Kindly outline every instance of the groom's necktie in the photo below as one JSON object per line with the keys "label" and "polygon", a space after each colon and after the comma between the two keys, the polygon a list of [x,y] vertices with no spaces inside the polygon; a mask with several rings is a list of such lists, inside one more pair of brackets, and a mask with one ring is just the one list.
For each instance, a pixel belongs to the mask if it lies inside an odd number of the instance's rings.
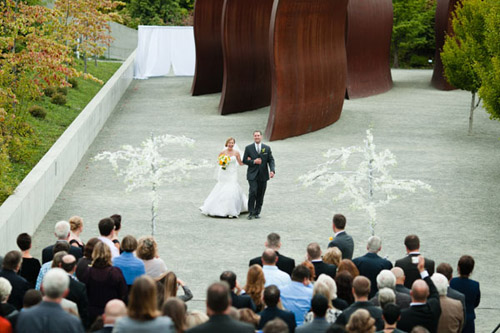
{"label": "groom's necktie", "polygon": [[257,153],[260,153],[260,144],[256,144],[256,147]]}

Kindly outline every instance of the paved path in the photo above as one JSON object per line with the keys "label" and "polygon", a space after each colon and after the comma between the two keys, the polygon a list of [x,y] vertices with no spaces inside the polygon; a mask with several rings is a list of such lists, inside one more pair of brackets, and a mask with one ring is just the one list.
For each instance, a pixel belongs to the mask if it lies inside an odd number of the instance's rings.
{"label": "paved path", "polygon": [[[361,144],[367,128],[372,126],[376,144],[382,149],[390,149],[397,157],[399,164],[393,172],[394,177],[419,179],[432,185],[435,193],[417,193],[379,210],[377,232],[383,239],[382,255],[393,261],[405,255],[403,240],[406,234],[415,233],[421,237],[422,252],[437,262],[448,262],[455,268],[460,255],[468,253],[477,260],[473,278],[480,281],[483,295],[477,317],[478,332],[490,332],[497,325],[500,317],[498,277],[500,201],[500,122],[488,120],[488,115],[481,109],[476,112],[473,136],[467,136],[469,93],[461,91],[443,92],[432,89],[429,84],[432,72],[425,70],[394,70],[393,74],[395,85],[391,91],[378,96],[345,102],[342,117],[336,124],[311,134],[271,143],[276,161],[277,176],[269,183],[261,220],[207,218],[199,213],[198,208],[215,183],[212,170],[194,172],[188,181],[163,187],[158,229],[161,258],[193,289],[195,299],[188,303],[190,308],[204,309],[205,288],[224,270],[230,269],[236,271],[240,284],[245,281],[248,260],[262,252],[266,234],[274,231],[282,235],[282,253],[294,257],[299,263],[303,260],[307,244],[314,241],[325,247],[331,234],[331,216],[340,211],[348,217],[347,229],[355,238],[355,257],[364,254],[369,233],[367,218],[363,213],[350,211],[346,203],[332,203],[333,190],[319,194],[316,188],[303,188],[295,180],[322,160],[322,153],[329,148]],[[265,129],[269,108],[223,117],[216,114],[220,94],[198,97],[189,96],[191,78],[176,77],[134,81],[126,94],[35,234],[34,254],[39,255],[42,247],[53,241],[53,226],[56,221],[78,214],[85,220],[84,241],[97,234],[97,223],[100,218],[116,213],[122,214],[124,223],[120,237],[130,234],[140,236],[149,233],[150,206],[146,190],[125,195],[125,186],[114,174],[107,162],[94,162],[90,159],[103,150],[115,151],[123,144],[137,145],[152,133],[185,135],[197,141],[195,148],[183,150],[173,146],[170,153],[194,159],[215,159],[228,136],[234,136],[241,147],[251,142],[253,129]],[[241,184],[247,188],[244,178],[245,168],[240,168]]]}

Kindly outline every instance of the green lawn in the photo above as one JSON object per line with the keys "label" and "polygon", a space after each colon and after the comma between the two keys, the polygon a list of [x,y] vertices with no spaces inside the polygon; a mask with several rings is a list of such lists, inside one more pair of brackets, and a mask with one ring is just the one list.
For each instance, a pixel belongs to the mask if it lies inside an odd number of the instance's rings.
{"label": "green lawn", "polygon": [[[38,105],[43,107],[47,110],[47,115],[45,119],[34,118],[29,113],[26,118],[29,125],[33,128],[34,134],[26,138],[27,150],[23,155],[20,162],[13,162],[11,171],[7,176],[7,184],[11,189],[15,189],[19,184],[50,148],[65,130],[98,92],[102,86],[98,83],[92,81],[79,78],[77,88],[72,89],[68,89],[67,99],[67,103],[63,106],[52,104],[47,96],[38,101],[34,101],[31,105]],[[122,63],[118,62],[99,62],[97,68],[93,61],[89,61],[87,67],[89,73],[106,83],[116,71],[120,67]],[[0,204],[4,202],[8,196],[0,192]],[[83,71],[83,60],[77,63],[77,69]]]}

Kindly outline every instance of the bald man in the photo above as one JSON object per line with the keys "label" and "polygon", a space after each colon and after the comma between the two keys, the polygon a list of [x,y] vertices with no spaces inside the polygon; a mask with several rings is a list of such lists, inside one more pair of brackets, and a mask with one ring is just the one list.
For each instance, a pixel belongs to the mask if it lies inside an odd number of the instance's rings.
{"label": "bald man", "polygon": [[405,279],[405,275],[403,269],[399,267],[394,267],[390,270],[394,275],[396,278],[396,291],[410,295],[410,289],[409,289],[404,285]]}
{"label": "bald man", "polygon": [[122,300],[114,299],[106,303],[105,311],[102,317],[104,325],[102,329],[95,332],[96,333],[108,333],[112,332],[116,320],[119,318],[127,315],[127,308],[125,304]]}
{"label": "bald man", "polygon": [[420,274],[421,278],[414,281],[410,292],[410,294],[412,301],[409,308],[402,311],[401,314],[401,318],[396,327],[407,332],[411,331],[413,327],[420,325],[428,329],[430,333],[437,333],[438,324],[441,311],[439,299],[439,294],[427,271],[424,266],[425,264],[425,259],[419,255],[418,260],[417,268]]}

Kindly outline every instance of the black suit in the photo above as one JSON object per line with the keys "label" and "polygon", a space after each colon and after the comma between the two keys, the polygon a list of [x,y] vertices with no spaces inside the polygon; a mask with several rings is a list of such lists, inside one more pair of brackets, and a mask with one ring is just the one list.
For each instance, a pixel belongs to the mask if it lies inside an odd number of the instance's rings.
{"label": "black suit", "polygon": [[404,285],[400,284],[396,284],[396,291],[399,292],[404,293],[410,295],[410,289],[406,288]]}
{"label": "black suit", "polygon": [[430,277],[428,275],[424,280],[429,287],[430,294],[425,304],[411,306],[407,309],[402,310],[401,317],[396,327],[406,332],[410,332],[414,326],[422,326],[428,329],[430,333],[436,333],[437,331],[439,319],[441,311],[439,296],[437,290]]}
{"label": "black suit", "polygon": [[289,328],[289,332],[292,333],[295,331],[296,324],[295,317],[294,313],[277,308],[277,306],[272,307],[266,307],[263,311],[259,313],[260,317],[260,321],[258,325],[258,329],[260,330],[264,327],[267,322],[272,320],[276,318],[280,318],[287,324]]}
{"label": "black suit", "polygon": [[[268,165],[271,172],[275,173],[275,165],[273,156],[270,147],[262,143],[259,153],[257,151],[254,143],[246,146],[242,162],[248,165],[247,174],[247,178],[249,185],[248,209],[250,215],[256,215],[260,214],[267,183],[269,179],[269,174]],[[256,164],[254,163],[258,157],[262,160],[262,164]]]}
{"label": "black suit", "polygon": [[[42,251],[42,264],[43,264],[52,260],[54,255],[53,250],[55,244],[45,247]],[[81,258],[83,257],[82,249],[78,247],[72,246],[70,246],[69,254],[71,254],[75,257],[77,261]],[[56,241],[60,243],[61,240]]]}
{"label": "black suit", "polygon": [[384,269],[388,270],[392,269],[392,263],[388,260],[381,257],[377,254],[368,252],[363,256],[353,259],[353,263],[355,264],[359,271],[360,275],[367,277],[371,283],[371,288],[369,298],[373,297],[378,290],[377,282],[376,279],[378,274]]}
{"label": "black suit", "polygon": [[244,308],[248,308],[255,312],[256,310],[256,306],[255,304],[249,295],[237,295],[233,292],[231,292],[231,294],[232,306],[238,309]]}
{"label": "black suit", "polygon": [[[412,258],[417,256],[420,254],[411,254],[401,259],[395,261],[395,266],[403,269],[406,278],[404,283],[405,287],[411,289],[412,285],[415,280],[420,279],[420,274],[417,268],[417,264],[412,263]],[[432,259],[425,258],[425,262],[424,266],[431,277],[434,272],[435,263]]]}
{"label": "black suit", "polygon": [[347,259],[352,260],[354,247],[354,243],[352,237],[349,235],[344,231],[342,232],[341,232],[328,244],[328,248],[333,247],[338,247],[342,253],[342,259]]}
{"label": "black suit", "polygon": [[356,310],[361,309],[365,309],[370,313],[371,317],[375,319],[376,330],[382,330],[384,327],[384,322],[382,318],[382,309],[379,307],[373,306],[370,302],[366,301],[359,301],[355,302],[343,311],[339,316],[336,321],[336,323],[345,326],[348,322],[350,317]]}
{"label": "black suit", "polygon": [[15,307],[19,311],[23,306],[23,299],[26,291],[32,288],[30,284],[27,280],[22,277],[18,275],[13,270],[2,269],[0,272],[0,276],[8,280],[12,286],[12,290],[8,300],[8,303]]}
{"label": "black suit", "polygon": [[69,293],[65,298],[73,302],[77,305],[79,314],[83,324],[85,328],[88,328],[90,325],[87,313],[88,311],[88,301],[87,292],[85,284],[75,280],[73,277],[70,277]]}
{"label": "black suit", "polygon": [[[285,256],[276,251],[276,253],[278,257],[277,266],[280,270],[285,272],[291,276],[292,271],[295,267],[295,263],[294,259]],[[250,266],[257,264],[261,266],[263,266],[262,261],[262,257],[259,256],[250,260],[249,265]]]}
{"label": "black suit", "polygon": [[209,320],[209,321],[202,324],[194,327],[186,331],[186,333],[236,333],[234,332],[243,333],[254,333],[255,329],[252,325],[245,323],[237,321],[233,319],[226,315],[212,315]]}
{"label": "black suit", "polygon": [[335,265],[331,264],[327,264],[325,263],[321,260],[317,261],[312,261],[313,266],[314,264],[316,278],[315,276],[316,281],[321,274],[325,274],[329,276],[333,279],[335,278],[337,268]]}

